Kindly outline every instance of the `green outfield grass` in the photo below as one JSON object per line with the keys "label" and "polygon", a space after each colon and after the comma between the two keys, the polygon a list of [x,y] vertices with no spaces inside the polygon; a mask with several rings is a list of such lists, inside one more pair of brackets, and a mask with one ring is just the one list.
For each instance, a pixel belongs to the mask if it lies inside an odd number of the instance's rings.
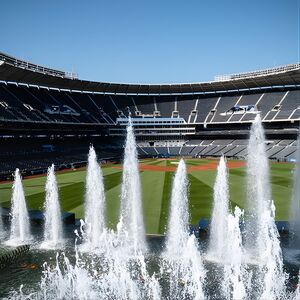
{"label": "green outfield grass", "polygon": [[[143,197],[143,204],[145,224],[147,233],[164,233],[168,216],[170,197],[172,184],[173,172],[157,171],[141,171],[140,174],[142,183]],[[197,224],[201,218],[210,218],[213,194],[213,186],[216,174],[216,170],[202,170],[189,173],[190,223]],[[76,213],[76,218],[82,218],[84,213],[85,170],[79,170],[56,174],[59,185],[60,195],[62,210]],[[292,187],[292,177],[293,164],[277,163],[271,163],[271,170],[272,192],[276,207],[276,220],[287,220]],[[103,166],[103,172],[104,176],[107,201],[107,222],[108,226],[114,228],[118,219],[119,211],[119,198],[122,176],[122,170],[116,165]],[[43,209],[44,193],[44,188],[46,176],[24,179],[23,182],[29,209]],[[243,209],[245,202],[245,167],[230,169],[229,176],[231,206],[239,205]],[[9,207],[11,195],[11,183],[2,183],[0,186],[0,202],[3,207]],[[149,160],[143,160],[143,164],[149,164],[155,166],[174,166],[174,160]],[[211,160],[199,159],[186,159],[187,166],[203,165],[211,162]]]}

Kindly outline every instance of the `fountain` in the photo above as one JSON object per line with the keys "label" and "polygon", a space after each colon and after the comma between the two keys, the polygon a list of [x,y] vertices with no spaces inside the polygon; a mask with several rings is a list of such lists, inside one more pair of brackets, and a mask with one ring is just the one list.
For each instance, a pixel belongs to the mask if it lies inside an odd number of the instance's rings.
{"label": "fountain", "polygon": [[228,224],[228,216],[229,212],[228,209],[229,201],[228,178],[228,173],[226,167],[226,162],[224,157],[222,156],[219,163],[214,189],[213,208],[210,229],[209,251],[209,255],[213,260],[221,261],[227,258],[227,254],[224,250],[227,246],[228,238],[228,234],[227,230]]}
{"label": "fountain", "polygon": [[244,253],[242,245],[242,237],[240,229],[240,220],[243,213],[238,207],[235,207],[234,214],[229,214],[227,220],[227,240],[224,246],[225,246],[224,252],[226,255],[224,262],[223,276],[222,287],[222,292],[224,299],[246,299],[246,286],[247,276],[245,267],[243,264],[243,259]]}
{"label": "fountain", "polygon": [[140,251],[144,252],[147,248],[145,238],[145,231],[144,227],[142,206],[141,191],[138,162],[135,138],[133,128],[130,120],[129,126],[127,126],[127,136],[125,146],[122,181],[121,196],[121,207],[120,220],[118,226],[117,225],[118,231],[119,242],[128,246],[126,248],[135,253]]}
{"label": "fountain", "polygon": [[173,185],[171,199],[171,203],[169,219],[167,235],[166,247],[165,254],[173,256],[175,251],[178,251],[177,255],[181,255],[183,250],[187,243],[189,236],[188,226],[189,222],[188,201],[187,189],[188,185],[188,181],[186,171],[186,166],[183,160],[181,159],[178,165],[176,173],[173,181]]}
{"label": "fountain", "polygon": [[45,212],[44,240],[40,248],[50,248],[54,249],[61,246],[63,242],[63,238],[62,221],[60,206],[59,201],[58,188],[56,179],[55,174],[54,165],[48,168],[47,180],[45,188],[46,194],[45,202],[44,206]]}
{"label": "fountain", "polygon": [[[292,293],[286,290],[286,275],[283,269],[283,262],[278,233],[275,224],[275,209],[271,196],[268,160],[266,155],[263,129],[258,115],[252,126],[248,149],[247,172],[247,189],[248,207],[245,215],[237,206],[231,214],[229,206],[228,174],[225,157],[220,158],[214,189],[214,202],[207,254],[202,254],[206,246],[205,242],[199,242],[194,235],[189,233],[188,182],[185,162],[180,160],[173,181],[170,210],[165,245],[155,250],[148,251],[143,222],[140,182],[136,147],[132,124],[127,127],[127,135],[124,158],[120,218],[116,231],[105,228],[105,199],[102,173],[93,147],[90,148],[86,183],[86,217],[83,223],[83,245],[77,245],[81,240],[77,238],[73,253],[68,247],[66,253],[58,253],[55,262],[44,263],[44,271],[38,286],[25,291],[23,287],[9,298],[26,298],[29,293],[31,298],[60,299],[148,299],[184,300],[193,299],[252,299],[299,300],[300,291],[299,287]],[[29,223],[20,175],[17,169],[13,193],[13,216],[11,241],[19,231],[13,230],[21,214],[26,216],[29,237]],[[53,166],[49,169],[46,189],[51,203],[59,204]],[[242,219],[246,223],[243,233],[239,228]],[[88,246],[89,252],[83,246]],[[52,207],[52,214],[56,210]]]}
{"label": "fountain", "polygon": [[96,248],[100,246],[100,240],[104,230],[105,226],[105,192],[104,188],[102,171],[97,161],[96,153],[92,145],[89,150],[87,171],[86,180],[85,210],[86,241],[89,246],[93,248]]}
{"label": "fountain", "polygon": [[[65,254],[57,255],[56,260],[56,267],[54,268],[46,263],[44,265],[44,275],[40,283],[39,290],[34,294],[34,298],[39,299],[117,299],[125,300],[130,299],[136,300],[145,299],[149,299],[157,300],[161,299],[158,283],[153,276],[149,276],[146,269],[146,265],[143,257],[138,258],[133,266],[128,265],[128,261],[120,263],[122,260],[116,260],[113,252],[113,258],[100,262],[96,256],[93,260],[88,261],[84,259],[76,252],[76,260],[75,265],[71,263]],[[135,271],[130,270],[134,267]]]}
{"label": "fountain", "polygon": [[170,212],[165,250],[162,255],[161,271],[162,277],[167,273],[169,273],[169,277],[165,285],[170,299],[183,299],[187,298],[198,299],[204,299],[205,297],[203,289],[205,274],[200,253],[198,247],[196,239],[194,235],[189,235],[188,225],[189,221],[188,202],[188,198],[187,191],[188,183],[186,170],[186,166],[183,160],[181,159],[177,168],[173,183]]}
{"label": "fountain", "polygon": [[5,243],[8,245],[12,245],[16,246],[22,244],[28,243],[31,239],[30,228],[30,224],[29,217],[26,204],[25,197],[20,174],[19,169],[16,169],[14,177],[13,191],[12,193],[11,222],[11,230],[10,239]]}
{"label": "fountain", "polygon": [[246,291],[244,283],[245,277],[245,271],[242,265],[243,250],[242,247],[242,237],[239,226],[242,211],[237,207],[235,209],[234,215],[229,213],[229,207],[228,172],[226,166],[226,159],[222,156],[219,163],[214,189],[214,198],[212,216],[210,228],[210,232],[209,249],[206,258],[216,264],[216,274],[222,283],[221,286],[220,297],[227,299],[244,299],[246,295]]}
{"label": "fountain", "polygon": [[250,138],[248,146],[247,169],[247,201],[249,216],[248,214],[247,229],[247,250],[260,260],[264,252],[268,238],[267,227],[264,223],[264,213],[269,211],[271,196],[270,185],[269,166],[268,159],[266,155],[265,142],[264,133],[259,115],[258,114],[251,128]]}
{"label": "fountain", "polygon": [[283,262],[279,239],[279,235],[275,223],[275,207],[271,199],[269,167],[268,158],[266,154],[264,132],[259,114],[252,125],[248,147],[247,170],[247,197],[248,213],[246,227],[246,248],[249,259],[259,266],[255,273],[253,285],[256,287],[256,293],[263,299],[283,299],[285,292],[285,287],[286,275],[283,270]]}
{"label": "fountain", "polygon": [[[145,254],[146,244],[142,213],[141,196],[138,164],[132,125],[127,127],[127,136],[124,161],[123,180],[121,195],[121,207],[120,220],[116,232],[105,228],[104,215],[104,209],[105,199],[102,173],[97,161],[94,149],[90,147],[87,173],[86,188],[86,219],[83,225],[83,235],[84,245],[75,246],[75,264],[71,262],[65,254],[57,256],[55,268],[45,264],[45,271],[40,284],[40,288],[36,295],[37,297],[52,298],[61,298],[84,299],[90,298],[107,299],[161,299],[160,287],[154,271],[150,276],[147,267]],[[86,246],[94,251],[86,251]],[[80,232],[76,233],[80,238]]]}

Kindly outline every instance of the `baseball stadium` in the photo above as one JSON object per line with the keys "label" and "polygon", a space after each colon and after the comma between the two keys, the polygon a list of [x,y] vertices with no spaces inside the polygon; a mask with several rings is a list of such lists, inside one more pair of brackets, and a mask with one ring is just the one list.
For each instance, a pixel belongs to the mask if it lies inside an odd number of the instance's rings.
{"label": "baseball stadium", "polygon": [[244,208],[245,194],[245,162],[250,127],[257,114],[260,114],[266,135],[266,151],[271,167],[272,198],[276,205],[276,220],[289,220],[289,204],[293,183],[293,169],[296,158],[297,138],[300,116],[300,65],[296,64],[246,73],[221,76],[216,76],[215,81],[193,84],[171,85],[130,85],[84,81],[77,79],[76,75],[54,70],[15,58],[1,53],[0,84],[1,139],[2,147],[0,164],[1,184],[1,202],[4,207],[10,207],[12,173],[18,167],[24,178],[25,191],[30,209],[43,210],[45,175],[49,166],[54,162],[57,172],[62,210],[75,213],[76,219],[82,218],[84,213],[84,188],[89,146],[94,146],[103,169],[109,221],[113,227],[118,221],[124,138],[128,117],[132,118],[137,144],[141,176],[146,233],[165,233],[173,176],[180,158],[185,158],[188,170],[190,202],[190,224],[197,225],[202,218],[206,219],[210,217],[213,195],[213,187],[219,156],[224,155],[228,161],[231,204]]}
{"label": "baseball stadium", "polygon": [[29,1],[3,0],[1,4],[0,65],[0,299],[9,300],[300,300],[300,0],[230,1],[123,1],[75,0]]}
{"label": "baseball stadium", "polygon": [[1,297],[9,299],[114,299],[298,299],[300,292],[298,283],[299,255],[298,245],[299,195],[297,179],[300,171],[297,166],[300,156],[297,142],[300,117],[300,64],[291,64],[249,72],[215,76],[214,81],[185,84],[123,84],[80,80],[77,74],[53,69],[0,52],[0,185],[1,223],[0,266],[3,271],[0,277]]}

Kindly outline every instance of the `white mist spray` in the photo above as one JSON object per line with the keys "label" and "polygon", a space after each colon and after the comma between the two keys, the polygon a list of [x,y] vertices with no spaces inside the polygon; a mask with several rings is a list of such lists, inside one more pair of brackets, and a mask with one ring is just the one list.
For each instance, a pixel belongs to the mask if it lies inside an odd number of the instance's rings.
{"label": "white mist spray", "polygon": [[103,175],[100,166],[97,161],[96,153],[92,145],[89,150],[86,180],[85,210],[86,235],[87,242],[90,246],[95,248],[100,246],[100,242],[101,236],[105,228],[105,192],[103,180]]}
{"label": "white mist spray", "polygon": [[25,197],[20,174],[19,169],[16,169],[14,177],[14,183],[13,185],[11,214],[12,218],[11,223],[11,232],[9,241],[6,243],[14,245],[23,244],[29,242],[31,239],[30,228],[30,224],[29,217],[26,204]]}
{"label": "white mist spray", "polygon": [[141,193],[141,186],[139,172],[138,159],[136,147],[136,143],[133,128],[131,121],[127,129],[127,135],[125,147],[123,169],[121,196],[121,208],[120,221],[118,225],[118,232],[120,243],[125,243],[131,248],[133,252],[144,251],[147,249],[145,237]]}
{"label": "white mist spray", "polygon": [[188,203],[188,182],[185,163],[182,159],[179,163],[173,182],[170,211],[166,244],[166,249],[162,255],[163,259],[161,266],[161,273],[169,272],[170,274],[168,285],[168,292],[171,298],[169,299],[185,299],[183,298],[201,299],[205,298],[203,287],[205,275],[205,271],[202,263],[202,259],[199,252],[196,239],[194,235],[189,235],[188,224],[189,220]]}
{"label": "white mist spray", "polygon": [[228,216],[229,195],[228,184],[228,175],[225,158],[222,156],[220,159],[219,165],[217,170],[217,174],[214,187],[214,196],[213,209],[210,228],[209,254],[214,259],[221,261],[226,255],[224,252],[224,247],[226,247],[228,240],[228,234],[227,230]]}
{"label": "white mist spray", "polygon": [[270,181],[268,157],[266,153],[265,144],[264,132],[259,114],[252,124],[248,148],[247,169],[247,204],[249,212],[247,230],[247,238],[246,242],[248,254],[257,261],[260,267],[256,276],[257,280],[255,290],[261,290],[261,299],[283,299],[285,292],[285,282],[286,276],[283,270],[282,252],[280,247],[279,236],[275,223],[275,207],[271,199]]}
{"label": "white mist spray", "polygon": [[207,257],[218,264],[220,268],[218,273],[221,275],[220,278],[222,282],[221,286],[222,288],[220,295],[225,299],[244,299],[246,296],[246,292],[244,284],[244,270],[242,264],[242,257],[243,253],[242,244],[242,239],[239,224],[242,213],[240,209],[236,206],[234,215],[229,213],[229,199],[228,176],[225,157],[221,157],[217,171],[217,174],[214,186],[214,197],[212,217],[210,228],[210,234],[209,249]]}
{"label": "white mist spray", "polygon": [[243,264],[243,256],[242,237],[240,229],[240,219],[243,213],[238,207],[235,207],[234,215],[230,214],[228,215],[226,231],[227,235],[227,240],[224,246],[224,273],[222,287],[222,292],[225,299],[240,299],[238,300],[246,299],[247,294],[246,293],[245,280],[246,282],[246,271]]}
{"label": "white mist spray", "polygon": [[46,195],[44,207],[45,213],[44,211],[45,216],[44,237],[44,241],[42,245],[43,248],[57,248],[62,244],[63,240],[62,218],[59,200],[58,188],[55,173],[54,165],[52,163],[52,166],[48,168],[47,179],[45,189]]}

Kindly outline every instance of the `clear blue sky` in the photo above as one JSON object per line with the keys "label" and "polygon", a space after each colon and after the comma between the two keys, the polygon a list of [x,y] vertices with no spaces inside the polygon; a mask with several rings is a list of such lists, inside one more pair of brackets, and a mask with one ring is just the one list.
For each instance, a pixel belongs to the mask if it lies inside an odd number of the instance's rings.
{"label": "clear blue sky", "polygon": [[0,4],[1,18],[0,50],[14,56],[40,64],[68,71],[74,71],[79,74],[79,78],[99,81],[141,83],[195,82],[212,80],[214,75],[241,72],[291,63],[298,62],[298,0],[225,0],[221,1],[203,0],[184,0],[180,1],[156,0],[118,0],[93,1],[61,0],[1,0]]}

